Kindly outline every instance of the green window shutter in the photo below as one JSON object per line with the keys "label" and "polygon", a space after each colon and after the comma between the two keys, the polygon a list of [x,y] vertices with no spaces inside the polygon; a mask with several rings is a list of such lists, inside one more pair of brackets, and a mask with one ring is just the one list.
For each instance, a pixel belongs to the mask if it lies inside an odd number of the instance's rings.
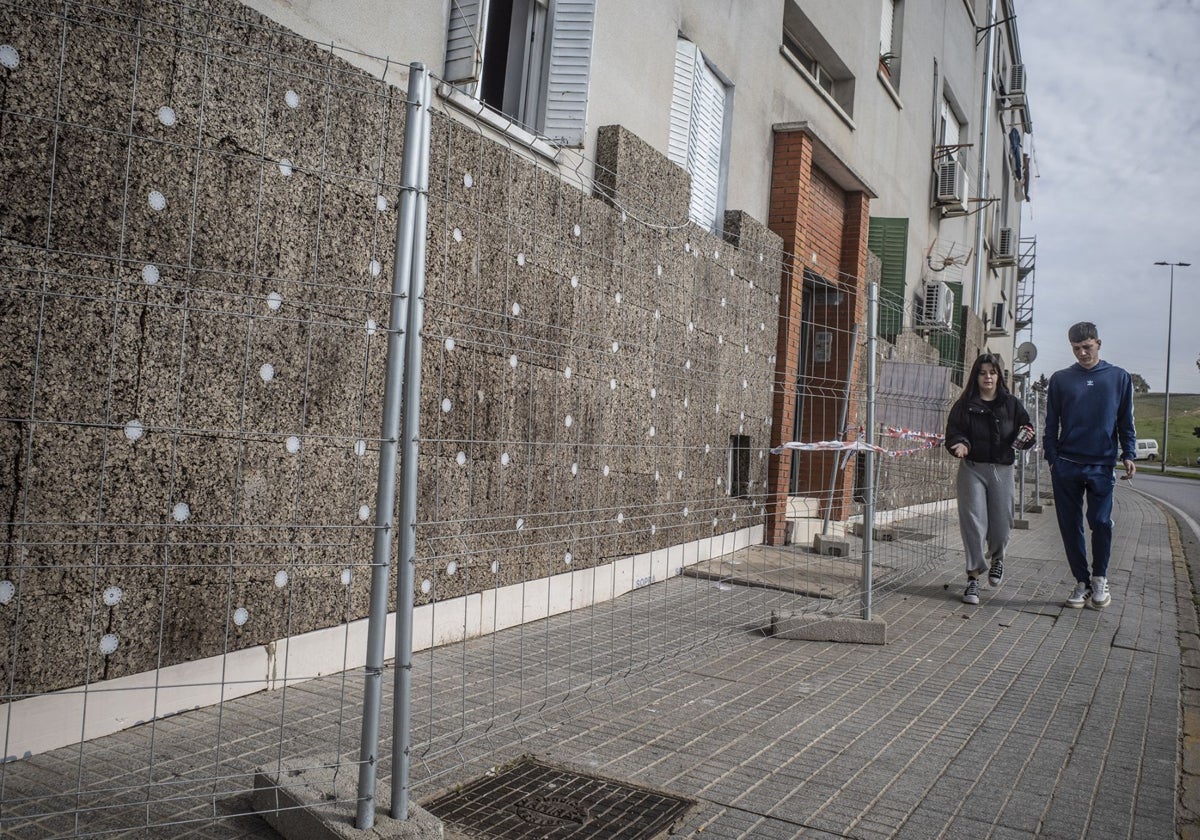
{"label": "green window shutter", "polygon": [[891,342],[903,329],[907,241],[909,220],[905,218],[870,217],[868,235],[868,249],[881,260],[881,288],[878,323],[878,334]]}

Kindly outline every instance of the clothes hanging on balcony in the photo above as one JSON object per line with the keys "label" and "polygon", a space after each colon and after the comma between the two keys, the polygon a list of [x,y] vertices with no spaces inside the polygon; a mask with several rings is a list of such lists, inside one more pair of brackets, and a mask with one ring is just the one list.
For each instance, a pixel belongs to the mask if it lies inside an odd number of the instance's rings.
{"label": "clothes hanging on balcony", "polygon": [[1009,136],[1015,176],[1020,181],[1022,177],[1022,151],[1023,153],[1021,134],[1019,128],[1013,127],[1010,131]]}

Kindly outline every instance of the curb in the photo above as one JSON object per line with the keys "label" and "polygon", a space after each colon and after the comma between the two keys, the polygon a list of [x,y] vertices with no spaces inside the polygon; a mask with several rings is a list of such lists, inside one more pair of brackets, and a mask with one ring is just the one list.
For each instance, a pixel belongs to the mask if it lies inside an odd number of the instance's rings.
{"label": "curb", "polygon": [[1197,613],[1194,566],[1200,571],[1200,556],[1187,557],[1184,547],[1183,534],[1173,513],[1167,510],[1169,538],[1176,580],[1178,616],[1178,642],[1180,649],[1180,738],[1178,766],[1179,770],[1176,809],[1176,835],[1179,840],[1200,840],[1200,620]]}

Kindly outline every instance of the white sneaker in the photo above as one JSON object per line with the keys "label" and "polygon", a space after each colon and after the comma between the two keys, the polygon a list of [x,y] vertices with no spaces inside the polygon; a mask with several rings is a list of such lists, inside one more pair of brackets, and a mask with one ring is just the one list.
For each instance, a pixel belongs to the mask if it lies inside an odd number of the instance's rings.
{"label": "white sneaker", "polygon": [[1092,577],[1092,590],[1090,602],[1092,607],[1096,609],[1101,609],[1107,606],[1111,601],[1111,597],[1108,586],[1106,577]]}
{"label": "white sneaker", "polygon": [[1066,601],[1065,606],[1078,609],[1084,607],[1092,594],[1091,586],[1087,583],[1081,582],[1077,582],[1073,591]]}

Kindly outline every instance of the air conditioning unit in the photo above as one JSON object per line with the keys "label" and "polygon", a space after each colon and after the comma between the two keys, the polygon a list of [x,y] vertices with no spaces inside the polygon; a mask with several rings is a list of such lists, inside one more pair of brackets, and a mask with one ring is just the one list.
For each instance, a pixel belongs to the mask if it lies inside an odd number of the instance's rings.
{"label": "air conditioning unit", "polygon": [[1000,229],[997,237],[993,245],[992,253],[989,259],[989,267],[996,268],[1016,265],[1016,239],[1012,228],[1005,227]]}
{"label": "air conditioning unit", "polygon": [[1010,67],[1009,72],[1008,84],[1006,92],[1010,104],[1020,104],[1024,102],[1025,94],[1025,69],[1023,64],[1015,64]]}
{"label": "air conditioning unit", "polygon": [[940,162],[937,166],[936,201],[941,207],[945,215],[961,215],[967,212],[966,202],[967,194],[967,174],[965,168],[958,160],[948,159]]}
{"label": "air conditioning unit", "polygon": [[926,282],[924,289],[924,296],[922,310],[918,326],[947,330],[953,326],[953,315],[955,302],[952,290],[945,282]]}

